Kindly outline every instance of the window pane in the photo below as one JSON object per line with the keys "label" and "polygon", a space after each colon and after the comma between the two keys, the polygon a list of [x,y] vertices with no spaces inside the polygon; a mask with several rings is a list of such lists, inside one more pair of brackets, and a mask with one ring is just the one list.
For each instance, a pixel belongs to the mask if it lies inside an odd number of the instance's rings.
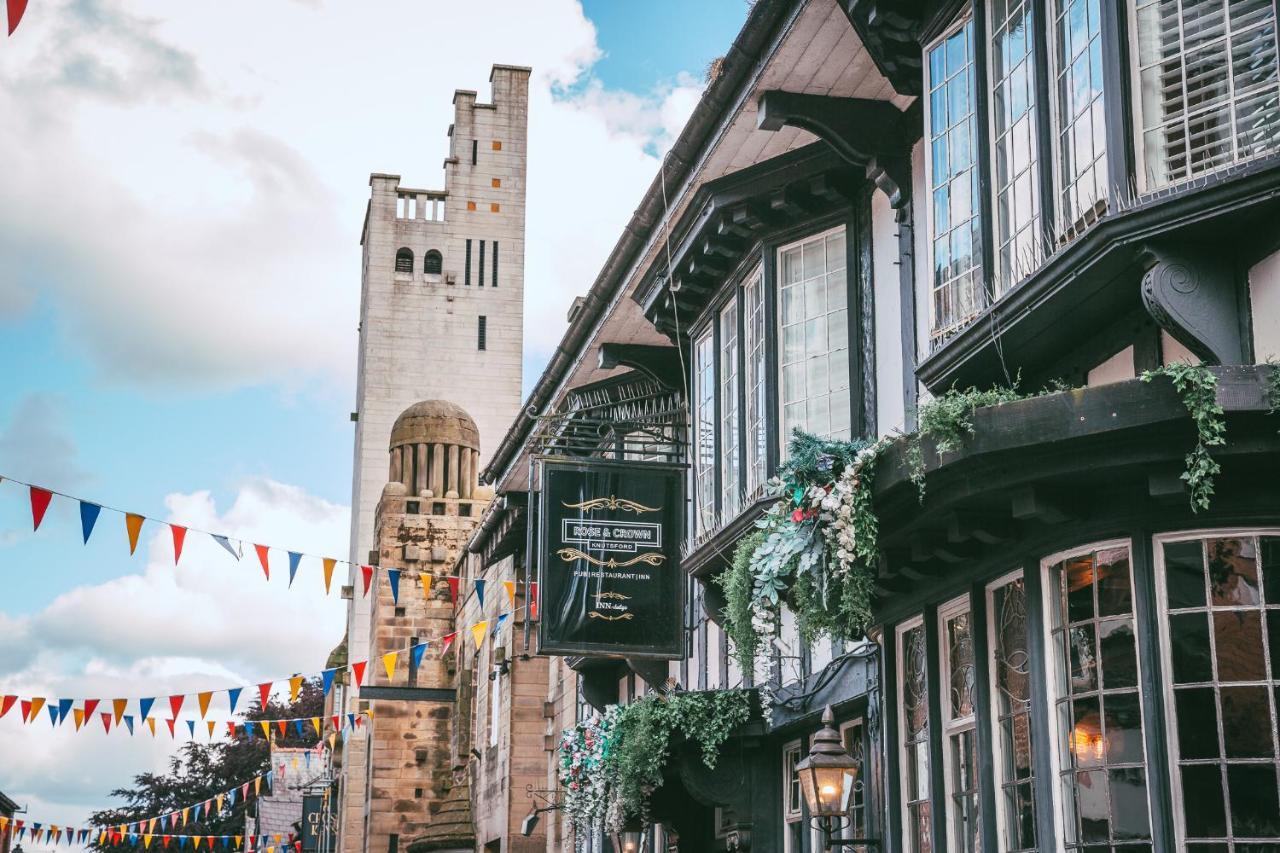
{"label": "window pane", "polygon": [[736,516],[741,505],[741,484],[739,476],[739,419],[738,390],[739,385],[738,306],[734,299],[721,312],[719,321],[720,327],[720,404],[721,408],[720,429],[721,517],[726,520]]}
{"label": "window pane", "polygon": [[1106,205],[1105,178],[1107,169],[1104,128],[1103,89],[1101,74],[1101,29],[1100,0],[1054,0],[1053,123],[1056,140],[1058,203],[1057,233],[1060,239],[1072,239],[1094,222]]}
{"label": "window pane", "polygon": [[714,529],[717,515],[715,504],[716,497],[715,482],[716,457],[715,444],[715,402],[716,396],[714,339],[710,328],[694,343],[694,399],[696,416],[695,429],[695,493],[697,504],[698,533]]}
{"label": "window pane", "polygon": [[898,653],[900,661],[899,707],[902,744],[901,750],[905,847],[906,853],[927,853],[933,849],[930,802],[927,657],[924,625],[918,625],[900,633],[898,639]]}
{"label": "window pane", "polygon": [[[784,422],[780,442],[784,452],[793,430],[798,428],[822,437],[848,438],[847,418],[832,418],[832,412],[848,412],[848,389],[847,272],[845,268],[844,229],[838,229],[830,233],[814,237],[780,251],[783,273],[779,291],[781,335],[781,392],[784,405]],[[760,359],[763,364],[763,334],[760,343]]]}
{"label": "window pane", "polygon": [[988,611],[992,641],[989,666],[992,677],[997,756],[996,765],[1000,838],[999,849],[1006,851],[1036,851],[1033,766],[1031,735],[1031,675],[1028,648],[1025,583],[1019,576],[990,591]]}
{"label": "window pane", "polygon": [[978,289],[981,278],[981,248],[980,239],[978,198],[973,188],[976,184],[974,94],[972,54],[973,23],[969,21],[928,51],[930,107],[929,136],[929,183],[935,212],[931,223],[934,252],[932,340],[939,343],[973,318],[983,305]]}
{"label": "window pane", "polygon": [[766,340],[762,274],[757,271],[748,280],[743,292],[745,307],[745,349],[746,371],[745,384],[747,465],[745,490],[748,495],[755,496],[765,483],[767,436],[765,370]]}
{"label": "window pane", "polygon": [[1146,189],[1186,180],[1275,149],[1280,135],[1280,76],[1277,72],[1275,8],[1268,0],[1142,0],[1137,7],[1138,72],[1140,85],[1140,116]]}

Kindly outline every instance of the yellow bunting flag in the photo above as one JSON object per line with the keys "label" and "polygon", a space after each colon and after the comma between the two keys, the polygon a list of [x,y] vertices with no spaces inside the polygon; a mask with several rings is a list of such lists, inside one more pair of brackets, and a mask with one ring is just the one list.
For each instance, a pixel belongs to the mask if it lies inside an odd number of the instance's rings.
{"label": "yellow bunting flag", "polygon": [[135,554],[140,531],[144,520],[143,516],[132,513],[126,513],[126,526],[130,544],[130,554]]}
{"label": "yellow bunting flag", "polygon": [[114,699],[113,702],[114,718],[114,722],[119,725],[126,709],[128,700],[124,699]]}
{"label": "yellow bunting flag", "polygon": [[84,722],[85,713],[82,708],[73,708],[73,713],[76,731],[79,731]]}
{"label": "yellow bunting flag", "polygon": [[153,737],[156,735],[155,718],[149,717],[145,720],[148,726]]}
{"label": "yellow bunting flag", "polygon": [[155,829],[157,821],[157,818],[151,818],[148,823],[148,832],[154,834]]}
{"label": "yellow bunting flag", "polygon": [[429,600],[430,596],[430,591],[433,575],[427,572],[422,572],[420,575],[420,579],[423,589],[424,599]]}
{"label": "yellow bunting flag", "polygon": [[202,836],[196,835],[198,836],[193,836],[194,848],[195,850],[199,850],[201,845],[202,840]]}
{"label": "yellow bunting flag", "polygon": [[319,717],[313,717],[311,721],[317,737],[319,738],[322,733],[321,725],[321,721]]}
{"label": "yellow bunting flag", "polygon": [[516,583],[513,581],[504,581],[504,587],[507,593],[511,605],[514,606],[515,600]]}
{"label": "yellow bunting flag", "polygon": [[482,645],[485,634],[487,630],[488,622],[486,619],[471,626],[471,630],[477,649]]}
{"label": "yellow bunting flag", "polygon": [[215,799],[216,801],[216,807],[218,812],[222,812],[225,794],[218,794]]}
{"label": "yellow bunting flag", "polygon": [[260,721],[259,724],[262,731],[264,737],[270,740],[270,728],[268,722],[264,721]]}
{"label": "yellow bunting flag", "polygon": [[198,694],[198,702],[202,720],[206,717],[209,706],[211,702],[212,692],[203,692]]}
{"label": "yellow bunting flag", "polygon": [[374,710],[371,708],[364,712],[366,716],[370,717],[371,719],[374,715]]}
{"label": "yellow bunting flag", "polygon": [[336,560],[332,558],[323,558],[323,574],[325,583],[326,595],[330,592],[331,586],[331,582],[334,570],[336,564]]}
{"label": "yellow bunting flag", "polygon": [[296,703],[303,681],[303,676],[295,676],[289,680],[290,688],[290,699],[291,703]]}
{"label": "yellow bunting flag", "polygon": [[189,820],[189,812],[190,810],[189,807],[183,809],[181,813],[181,821],[183,826],[185,827]]}
{"label": "yellow bunting flag", "polygon": [[[259,795],[262,777],[260,776],[255,778],[254,783],[254,788],[255,796]],[[265,730],[266,725],[265,722],[263,725]]]}
{"label": "yellow bunting flag", "polygon": [[331,749],[333,749],[335,745],[337,736],[336,733],[331,733],[328,738],[328,742]]}
{"label": "yellow bunting flag", "polygon": [[394,651],[382,656],[384,667],[387,673],[387,677],[389,681],[393,680],[396,666],[397,652]]}
{"label": "yellow bunting flag", "polygon": [[237,835],[235,837],[234,835],[235,845],[238,849],[242,844],[243,836]]}
{"label": "yellow bunting flag", "polygon": [[153,835],[149,834],[144,834],[143,838],[144,842],[144,848],[149,849],[151,845]]}

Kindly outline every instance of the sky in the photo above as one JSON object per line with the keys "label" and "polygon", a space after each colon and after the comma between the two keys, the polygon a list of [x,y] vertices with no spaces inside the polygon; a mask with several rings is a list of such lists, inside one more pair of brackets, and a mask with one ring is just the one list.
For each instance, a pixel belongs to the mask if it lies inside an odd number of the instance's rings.
{"label": "sky", "polygon": [[[28,491],[6,478],[0,489],[0,696],[134,697],[223,688],[319,671],[344,630],[340,598],[325,595],[318,560],[305,559],[292,589],[282,560],[267,582],[252,556],[238,562],[206,537],[191,536],[176,569],[167,521],[313,554],[347,554],[361,227],[370,172],[396,172],[411,186],[440,186],[453,89],[476,89],[485,101],[491,63],[531,65],[524,388],[530,389],[562,333],[567,307],[589,286],[704,88],[705,69],[729,44],[746,17],[746,0],[662,0],[642,4],[605,0],[476,0],[463,4],[419,0],[32,0],[21,26],[0,51],[0,475],[148,516],[132,558],[121,516],[104,511],[88,544],[82,544],[77,504],[56,496],[39,531],[33,531]],[[0,790],[27,807],[29,820],[78,826],[136,773],[161,767],[175,743],[39,724],[25,728],[13,711],[0,721]]]}

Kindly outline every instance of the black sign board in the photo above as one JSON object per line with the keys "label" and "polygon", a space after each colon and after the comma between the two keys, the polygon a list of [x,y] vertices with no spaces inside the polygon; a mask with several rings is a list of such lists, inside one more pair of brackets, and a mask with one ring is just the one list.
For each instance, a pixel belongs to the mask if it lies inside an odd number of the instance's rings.
{"label": "black sign board", "polygon": [[539,515],[539,648],[542,653],[568,655],[598,655],[678,659],[684,655],[683,612],[685,587],[678,557],[683,502],[682,467],[661,464],[543,459]]}
{"label": "black sign board", "polygon": [[302,836],[301,840],[303,853],[314,853],[333,850],[336,842],[336,820],[333,810],[335,800],[331,791],[325,794],[304,794],[303,801]]}

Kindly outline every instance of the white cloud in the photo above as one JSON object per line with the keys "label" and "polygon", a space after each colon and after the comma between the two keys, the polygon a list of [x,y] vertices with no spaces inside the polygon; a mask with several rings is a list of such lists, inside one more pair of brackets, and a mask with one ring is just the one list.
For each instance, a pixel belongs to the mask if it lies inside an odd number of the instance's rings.
{"label": "white cloud", "polygon": [[[36,614],[12,619],[0,613],[0,694],[103,699],[171,694],[254,683],[321,671],[330,650],[341,640],[344,606],[337,593],[325,596],[319,559],[304,559],[292,589],[288,588],[285,554],[272,551],[272,580],[266,581],[252,549],[239,563],[205,535],[189,533],[179,566],[174,568],[171,534],[166,526],[144,527],[146,568],[140,573],[70,590]],[[132,740],[123,734],[103,735],[100,719],[78,734],[70,724],[51,730],[47,717],[26,728],[14,709],[0,723],[0,735],[8,745],[0,769],[0,790],[32,806],[30,819],[77,825],[94,809],[105,806],[104,793],[127,783],[134,774],[160,768],[175,747],[164,729],[155,741],[142,729]],[[245,482],[230,507],[220,513],[208,492],[169,495],[166,502],[172,521],[253,541],[266,540],[314,554],[345,554],[350,512],[292,487],[265,479]],[[227,720],[226,693],[215,697],[209,719]],[[257,694],[250,688],[241,698],[241,709]]]}
{"label": "white cloud", "polygon": [[67,341],[86,349],[103,376],[123,382],[227,387],[271,383],[290,389],[318,386],[347,395],[352,387],[359,279],[359,233],[370,171],[395,171],[413,185],[437,185],[453,88],[480,88],[493,61],[532,65],[526,343],[534,353],[550,351],[559,337],[571,298],[587,289],[657,167],[656,157],[691,110],[702,86],[687,76],[658,85],[648,97],[607,90],[589,75],[602,52],[577,0],[541,0],[535,13],[518,0],[449,4],[396,0],[271,4],[269,13],[253,0],[175,6],[170,0],[54,0],[34,6],[0,58],[0,157],[7,178],[0,186],[0,319],[22,317],[40,293],[53,300]]}

